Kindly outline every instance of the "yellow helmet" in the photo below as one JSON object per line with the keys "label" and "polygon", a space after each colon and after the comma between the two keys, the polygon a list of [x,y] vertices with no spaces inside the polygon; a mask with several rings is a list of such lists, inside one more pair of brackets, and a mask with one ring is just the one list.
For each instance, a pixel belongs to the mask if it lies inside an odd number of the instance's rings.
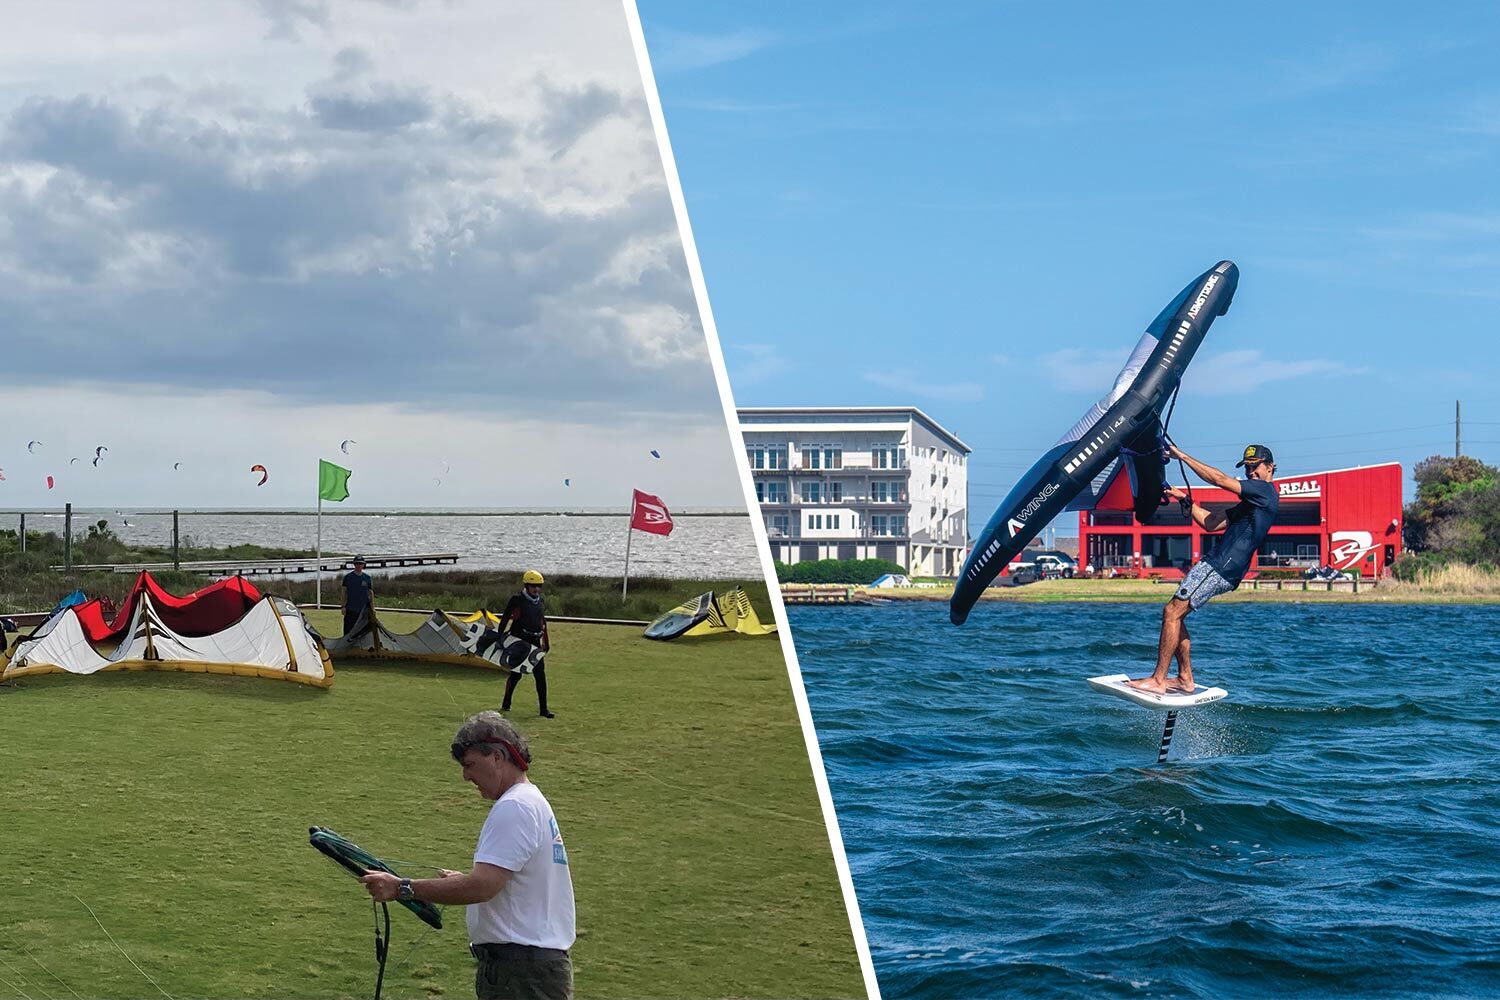
{"label": "yellow helmet", "polygon": [[522,580],[523,585],[544,585],[544,580],[543,575],[539,572],[534,570],[528,570],[524,572]]}

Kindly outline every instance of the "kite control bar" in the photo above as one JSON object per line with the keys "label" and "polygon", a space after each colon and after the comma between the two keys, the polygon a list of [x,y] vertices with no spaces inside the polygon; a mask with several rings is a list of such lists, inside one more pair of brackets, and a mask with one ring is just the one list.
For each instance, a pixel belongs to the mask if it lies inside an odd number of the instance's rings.
{"label": "kite control bar", "polygon": [[[398,874],[386,863],[330,829],[312,826],[309,830],[309,839],[312,846],[357,878],[361,877],[371,871],[380,871],[394,875]],[[401,900],[401,904],[434,929],[442,929],[442,913],[431,903],[418,900]]]}

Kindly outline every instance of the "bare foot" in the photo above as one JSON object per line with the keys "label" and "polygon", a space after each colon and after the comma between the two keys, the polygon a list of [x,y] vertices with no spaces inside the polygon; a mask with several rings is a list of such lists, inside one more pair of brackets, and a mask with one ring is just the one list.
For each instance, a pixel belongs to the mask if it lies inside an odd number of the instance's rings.
{"label": "bare foot", "polygon": [[1150,693],[1161,694],[1167,693],[1168,688],[1165,680],[1158,680],[1153,675],[1135,680],[1127,680],[1127,686]]}
{"label": "bare foot", "polygon": [[1192,694],[1195,689],[1195,685],[1191,679],[1185,681],[1181,678],[1177,677],[1168,682],[1167,687],[1170,691],[1185,694]]}

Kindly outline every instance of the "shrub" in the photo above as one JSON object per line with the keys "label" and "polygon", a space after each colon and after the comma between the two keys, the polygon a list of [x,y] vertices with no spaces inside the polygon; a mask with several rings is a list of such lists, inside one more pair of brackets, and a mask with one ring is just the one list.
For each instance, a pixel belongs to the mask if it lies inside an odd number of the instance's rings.
{"label": "shrub", "polygon": [[887,573],[904,574],[905,568],[892,561],[877,559],[858,560],[821,560],[802,562],[793,565],[777,562],[775,567],[778,580],[783,583],[820,583],[867,584]]}

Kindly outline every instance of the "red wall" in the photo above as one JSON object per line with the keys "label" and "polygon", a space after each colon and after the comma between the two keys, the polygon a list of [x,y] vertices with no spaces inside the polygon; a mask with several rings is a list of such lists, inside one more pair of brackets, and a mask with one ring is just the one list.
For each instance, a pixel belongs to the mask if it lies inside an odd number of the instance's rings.
{"label": "red wall", "polygon": [[[1320,524],[1272,525],[1267,543],[1278,536],[1318,536],[1319,565],[1330,564],[1341,569],[1359,568],[1364,577],[1383,575],[1401,551],[1402,469],[1397,463],[1275,479],[1285,511],[1289,502],[1314,502],[1319,506]],[[1203,531],[1195,524],[1187,526],[1153,527],[1133,524],[1122,526],[1090,526],[1090,512],[1079,512],[1079,564],[1089,563],[1089,536],[1129,537],[1129,555],[1142,552],[1142,539],[1154,535],[1190,535],[1193,560],[1201,555]],[[1181,578],[1182,571],[1172,567],[1145,567],[1135,560],[1135,565],[1118,570],[1125,575]],[[1238,499],[1228,491],[1206,486],[1194,486],[1193,497],[1200,503],[1232,503]],[[1252,563],[1250,575],[1256,574],[1258,559]]]}

